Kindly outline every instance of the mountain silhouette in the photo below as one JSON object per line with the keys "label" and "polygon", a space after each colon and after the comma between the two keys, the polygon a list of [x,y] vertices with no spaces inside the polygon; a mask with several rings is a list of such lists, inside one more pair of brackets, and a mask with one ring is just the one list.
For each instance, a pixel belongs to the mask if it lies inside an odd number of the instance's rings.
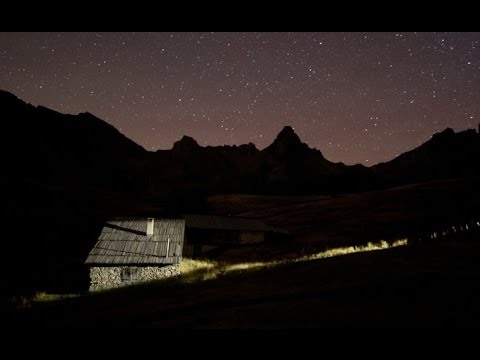
{"label": "mountain silhouette", "polygon": [[[328,161],[319,150],[310,148],[307,144],[303,143],[291,127],[287,126],[278,135],[272,144],[263,150],[259,150],[252,144],[233,146],[202,147],[191,137],[185,136],[174,144],[172,150],[161,150],[149,154],[149,178],[153,181],[149,183],[148,193],[150,198],[156,197],[163,191],[174,192],[177,197],[197,191],[204,193],[264,193],[277,194],[326,193],[348,191],[371,188],[371,171],[361,165],[351,166]],[[358,178],[356,182],[349,181],[353,175]]]}
{"label": "mountain silhouette", "polygon": [[193,151],[195,151],[199,149],[199,145],[195,139],[189,136],[183,136],[180,140],[174,143],[172,150],[174,152],[178,152],[183,153]]}
{"label": "mountain silhouette", "polygon": [[285,126],[280,132],[277,136],[272,144],[265,149],[266,152],[274,153],[283,156],[290,154],[292,152],[299,152],[307,150],[308,148],[307,144],[302,143],[299,137],[291,126]]}
{"label": "mountain silhouette", "polygon": [[36,107],[24,102],[11,93],[0,91],[0,112],[2,128],[1,154],[5,171],[3,177],[15,183],[18,179],[59,185],[76,184],[109,190],[130,191],[159,199],[171,193],[192,192],[208,193],[223,192],[244,192],[286,194],[303,193],[331,193],[359,191],[396,184],[478,174],[480,162],[479,135],[474,129],[456,133],[451,128],[434,135],[425,144],[390,161],[367,168],[362,165],[349,166],[328,161],[319,150],[311,148],[301,140],[292,127],[287,126],[282,129],[272,144],[260,151],[254,145],[201,147],[193,137],[185,136],[174,144],[172,150],[160,150],[156,152],[148,152],[122,134],[112,126],[91,114],[65,115],[41,106]]}
{"label": "mountain silhouette", "polygon": [[184,136],[174,144],[172,149],[149,152],[123,135],[112,126],[91,114],[65,115],[41,106],[36,107],[24,102],[11,93],[0,91],[0,113],[2,128],[1,154],[5,171],[3,177],[12,183],[24,181],[60,186],[87,186],[108,191],[118,191],[123,195],[147,197],[153,201],[182,196],[187,199],[194,194],[202,195],[223,192],[289,194],[323,194],[362,191],[392,185],[443,178],[475,175],[479,173],[480,157],[479,135],[474,129],[456,133],[451,128],[434,135],[425,144],[390,161],[368,168],[362,165],[349,166],[327,160],[320,151],[304,144],[291,126],[284,126],[271,145],[260,151],[252,144],[228,146],[202,147],[191,136]]}
{"label": "mountain silhouette", "polygon": [[0,91],[0,114],[2,130],[2,138],[0,144],[0,153],[4,169],[2,177],[15,182],[22,180],[55,184],[61,186],[72,183],[94,186],[117,186],[131,176],[129,165],[132,159],[138,158],[147,153],[144,149],[126,137],[112,126],[89,113],[82,113],[78,115],[65,115],[41,106],[35,107],[22,101],[8,92]]}
{"label": "mountain silhouette", "polygon": [[480,134],[475,131],[475,129],[470,129],[456,133],[450,127],[443,131],[434,135],[426,142],[417,148],[402,154],[388,162],[378,164],[372,167],[372,171],[379,177],[381,182],[390,185],[419,182],[437,179],[480,175]]}
{"label": "mountain silhouette", "polygon": [[8,258],[2,265],[5,271],[14,267],[19,268],[5,284],[6,292],[21,288],[32,290],[40,284],[58,288],[59,284],[75,287],[84,281],[81,264],[104,221],[113,213],[126,211],[130,206],[131,199],[137,199],[138,189],[143,187],[143,160],[147,152],[140,146],[127,138],[112,126],[91,114],[65,115],[41,106],[36,107],[26,103],[8,92],[0,91],[0,124],[2,128],[0,143],[0,172],[1,199],[0,214],[7,225],[4,229],[4,251]]}
{"label": "mountain silhouette", "polygon": [[[320,151],[303,143],[292,127],[284,127],[270,146],[260,150],[251,144],[227,146],[201,146],[192,137],[184,136],[169,150],[147,151],[104,121],[89,113],[74,115],[62,114],[44,107],[30,105],[8,92],[0,90],[0,124],[2,128],[0,146],[2,202],[0,208],[1,215],[8,225],[4,230],[4,238],[19,241],[5,241],[4,249],[9,258],[2,264],[6,271],[15,267],[15,276],[11,276],[5,287],[34,289],[37,283],[57,285],[63,278],[73,288],[86,278],[82,263],[107,218],[117,215],[165,214],[209,211],[205,200],[208,195],[226,193],[271,194],[279,195],[296,194],[333,194],[357,192],[422,181],[480,175],[480,134],[473,129],[455,133],[451,128],[434,135],[426,143],[387,162],[368,168],[362,165],[349,166],[327,160]],[[30,265],[18,267],[18,263]]]}

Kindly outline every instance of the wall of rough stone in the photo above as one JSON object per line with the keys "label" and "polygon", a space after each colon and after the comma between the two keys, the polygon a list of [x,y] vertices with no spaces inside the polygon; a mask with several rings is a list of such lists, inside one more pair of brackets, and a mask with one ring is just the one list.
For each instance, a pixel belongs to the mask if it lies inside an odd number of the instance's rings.
{"label": "wall of rough stone", "polygon": [[[161,266],[131,267],[124,266],[108,267],[90,267],[90,291],[93,291],[132,285],[136,283],[161,279],[180,275],[179,266],[178,264]],[[121,277],[121,273],[124,268],[138,269],[138,281],[134,282],[128,281],[122,281]]]}

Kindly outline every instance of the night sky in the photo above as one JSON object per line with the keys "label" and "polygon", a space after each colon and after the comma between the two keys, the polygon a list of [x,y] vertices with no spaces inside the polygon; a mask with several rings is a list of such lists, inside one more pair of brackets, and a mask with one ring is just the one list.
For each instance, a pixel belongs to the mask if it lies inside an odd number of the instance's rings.
{"label": "night sky", "polygon": [[320,150],[328,160],[369,165],[388,160],[425,142],[434,133],[450,127],[457,131],[475,127],[480,121],[480,33],[0,33],[0,88],[14,93],[25,101],[67,113],[90,112],[112,124],[127,136],[149,150],[168,149],[184,135],[191,135],[202,145],[241,144],[251,142],[261,149],[269,145],[284,125],[291,125],[303,141]]}

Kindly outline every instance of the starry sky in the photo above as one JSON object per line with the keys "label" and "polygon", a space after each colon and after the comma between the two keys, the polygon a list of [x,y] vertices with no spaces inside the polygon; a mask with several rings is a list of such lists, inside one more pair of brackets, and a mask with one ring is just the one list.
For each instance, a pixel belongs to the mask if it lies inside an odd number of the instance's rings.
{"label": "starry sky", "polygon": [[269,145],[285,125],[291,125],[303,141],[319,150],[331,161],[369,165],[388,160],[425,142],[434,133],[450,127],[457,131],[475,127],[480,121],[480,33],[209,33],[0,33],[0,87],[35,105],[43,105],[64,113],[90,112],[113,125],[127,136],[149,150],[168,149],[184,135],[192,136],[202,145],[242,144],[251,142],[261,149]]}

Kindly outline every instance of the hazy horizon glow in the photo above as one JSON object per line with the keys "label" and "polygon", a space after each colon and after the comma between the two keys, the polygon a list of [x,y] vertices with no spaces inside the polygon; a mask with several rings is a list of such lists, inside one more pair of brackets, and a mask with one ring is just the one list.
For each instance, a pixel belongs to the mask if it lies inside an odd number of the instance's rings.
{"label": "hazy horizon glow", "polygon": [[253,143],[261,149],[269,145],[284,125],[291,125],[304,142],[320,150],[328,160],[369,165],[388,160],[425,142],[434,133],[450,127],[457,131],[476,127],[480,120],[480,33],[0,33],[0,88],[11,92],[28,102],[68,113],[90,112],[113,125],[130,138],[149,150],[168,149],[184,135],[193,136],[202,146]]}

